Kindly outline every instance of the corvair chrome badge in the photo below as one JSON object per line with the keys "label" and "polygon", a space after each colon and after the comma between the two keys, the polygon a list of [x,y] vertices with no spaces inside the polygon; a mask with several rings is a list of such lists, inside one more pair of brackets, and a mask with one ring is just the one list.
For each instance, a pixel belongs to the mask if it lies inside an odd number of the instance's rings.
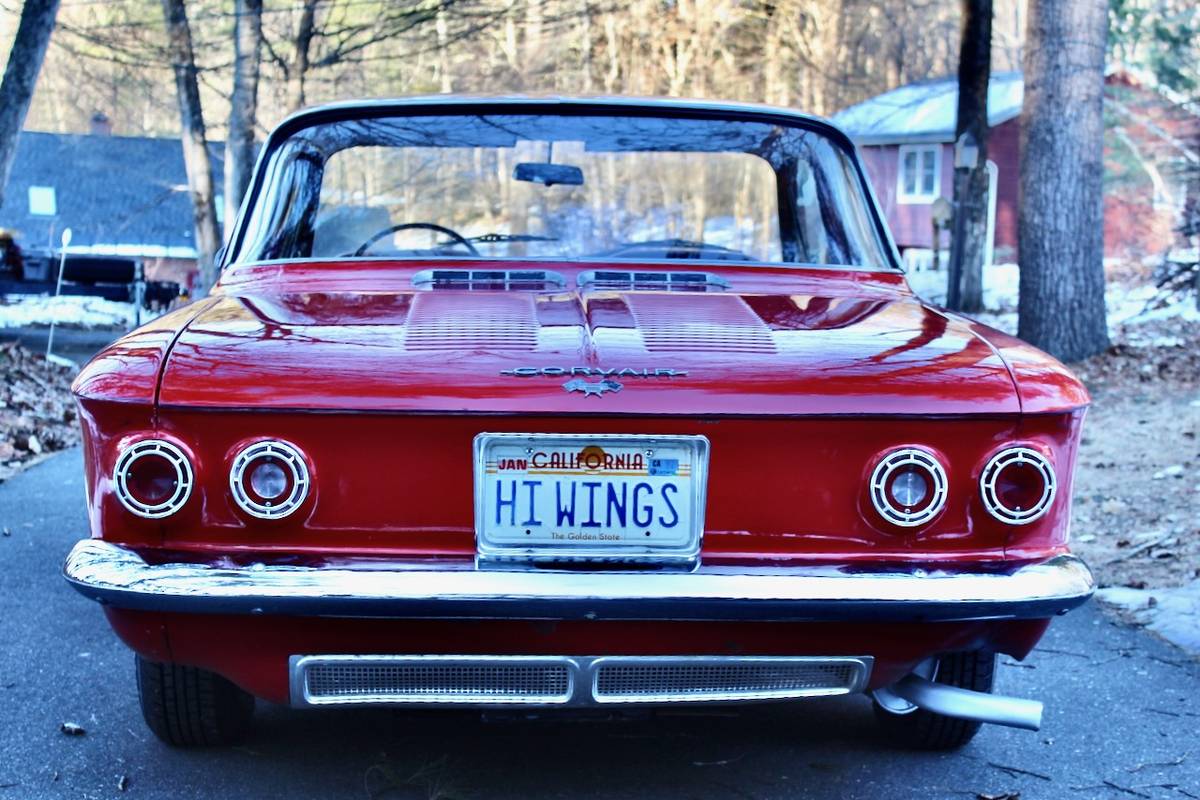
{"label": "corvair chrome badge", "polygon": [[621,383],[611,379],[603,379],[595,383],[588,382],[581,378],[573,378],[562,385],[567,392],[582,392],[585,396],[600,396],[607,392],[618,392],[624,387]]}
{"label": "corvair chrome badge", "polygon": [[687,377],[688,371],[664,368],[648,369],[618,368],[608,368],[577,366],[575,367],[520,367],[501,371],[500,375],[516,377],[598,377],[603,379],[630,378],[664,378]]}
{"label": "corvair chrome badge", "polygon": [[[501,371],[500,375],[516,377],[566,377],[570,379],[561,385],[568,393],[579,392],[586,396],[601,396],[607,392],[619,392],[625,386],[615,378],[671,378],[687,376],[687,371],[665,368],[644,368],[640,369],[626,368],[607,368],[579,366],[575,367],[520,367]],[[594,382],[586,379],[593,377],[600,379]]]}

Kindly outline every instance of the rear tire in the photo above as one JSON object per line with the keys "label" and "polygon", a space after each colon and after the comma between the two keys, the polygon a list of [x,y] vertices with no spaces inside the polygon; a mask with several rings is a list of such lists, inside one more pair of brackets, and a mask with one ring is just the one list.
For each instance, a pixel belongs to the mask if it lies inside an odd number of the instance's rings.
{"label": "rear tire", "polygon": [[144,718],[151,731],[163,742],[176,746],[204,746],[227,745],[237,741],[249,730],[255,702],[253,697],[216,673],[193,667],[153,662],[138,656],[136,660],[138,693]]}
{"label": "rear tire", "polygon": [[[949,750],[961,748],[971,741],[981,727],[980,722],[949,717],[919,708],[905,713],[897,713],[886,708],[877,699],[873,700],[876,717],[885,734],[895,743],[902,746],[927,750]],[[990,651],[970,651],[943,655],[936,660],[935,682],[980,692],[992,692],[996,654]]]}

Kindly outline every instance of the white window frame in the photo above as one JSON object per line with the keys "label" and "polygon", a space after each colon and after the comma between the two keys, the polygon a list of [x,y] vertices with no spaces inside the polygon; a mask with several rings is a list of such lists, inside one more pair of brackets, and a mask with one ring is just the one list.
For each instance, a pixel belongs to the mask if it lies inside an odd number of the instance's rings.
{"label": "white window frame", "polygon": [[[941,179],[942,143],[931,144],[901,145],[898,150],[896,201],[901,204],[930,204],[941,195]],[[918,174],[917,173],[918,192],[907,192],[905,185],[905,161],[908,154],[916,155]],[[934,186],[931,194],[920,190],[920,179],[923,172],[923,160],[930,155],[933,161],[933,180]]]}
{"label": "white window frame", "polygon": [[55,217],[58,213],[56,193],[54,186],[38,185],[29,185],[28,193],[29,212],[31,216]]}

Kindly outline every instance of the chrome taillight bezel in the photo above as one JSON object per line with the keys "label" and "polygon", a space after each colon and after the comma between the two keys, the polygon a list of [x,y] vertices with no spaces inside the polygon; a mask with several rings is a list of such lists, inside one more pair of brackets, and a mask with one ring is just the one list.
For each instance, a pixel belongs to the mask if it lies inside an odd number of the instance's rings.
{"label": "chrome taillight bezel", "polygon": [[[889,451],[881,457],[872,471],[869,481],[869,496],[876,512],[889,524],[904,528],[917,527],[927,524],[937,517],[945,507],[948,496],[948,480],[946,471],[938,458],[933,453],[919,447],[904,447]],[[916,510],[902,508],[895,504],[888,491],[889,481],[893,474],[902,468],[912,466],[924,471],[929,482],[930,499],[928,503]]]}
{"label": "chrome taillight bezel", "polygon": [[[1057,491],[1057,477],[1052,463],[1045,454],[1029,446],[1019,445],[1004,448],[993,455],[986,463],[981,473],[979,482],[981,497],[985,508],[992,517],[1008,525],[1023,525],[1038,520],[1047,513],[1053,504]],[[1037,503],[1027,509],[1010,509],[1001,502],[996,487],[996,482],[1003,469],[1014,464],[1030,464],[1041,474],[1043,481],[1043,492]]]}
{"label": "chrome taillight bezel", "polygon": [[[134,442],[122,449],[115,463],[112,477],[115,495],[124,508],[134,515],[148,519],[160,519],[174,514],[186,504],[194,486],[194,473],[188,456],[179,446],[165,439],[149,438]],[[173,466],[176,476],[175,491],[162,503],[150,504],[138,500],[129,489],[128,480],[130,469],[139,460],[151,455],[163,457]]]}
{"label": "chrome taillight bezel", "polygon": [[[257,519],[280,519],[294,513],[307,499],[311,486],[311,477],[304,454],[294,445],[286,441],[270,439],[257,441],[241,449],[234,458],[230,471],[229,484],[235,504],[244,512]],[[248,467],[258,459],[269,457],[275,459],[283,465],[290,474],[290,490],[285,498],[278,502],[268,501],[260,502],[250,495],[245,486]]]}

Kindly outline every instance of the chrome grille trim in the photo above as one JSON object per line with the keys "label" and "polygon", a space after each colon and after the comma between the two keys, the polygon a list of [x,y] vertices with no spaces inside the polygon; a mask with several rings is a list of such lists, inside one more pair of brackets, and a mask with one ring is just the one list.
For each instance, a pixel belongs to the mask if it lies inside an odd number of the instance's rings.
{"label": "chrome grille trim", "polygon": [[559,705],[569,701],[573,693],[574,673],[563,659],[513,656],[498,658],[486,656],[372,656],[331,655],[292,658],[292,703],[302,705],[388,704],[446,705],[467,704],[492,705],[522,704]]}
{"label": "chrome grille trim", "polygon": [[860,658],[762,657],[698,658],[694,657],[652,658],[599,658],[594,665],[593,695],[597,703],[619,703],[776,700],[805,697],[839,695],[862,690],[870,670]]}
{"label": "chrome grille trim", "polygon": [[635,271],[617,270],[589,270],[580,273],[577,278],[577,286],[582,289],[591,286],[608,289],[705,291],[711,288],[723,290],[731,288],[729,282],[716,274],[705,272],[662,271],[644,270]]}
{"label": "chrome grille trim", "polygon": [[464,655],[309,655],[290,658],[290,693],[293,706],[357,705],[482,706],[524,705],[559,706],[743,702],[793,699],[864,692],[872,667],[872,657],[708,656],[524,656]]}
{"label": "chrome grille trim", "polygon": [[563,289],[566,284],[566,278],[557,271],[525,269],[521,270],[498,269],[493,270],[451,269],[429,269],[417,272],[412,279],[413,286],[419,288],[490,289],[504,290],[515,289],[533,290],[538,289]]}

